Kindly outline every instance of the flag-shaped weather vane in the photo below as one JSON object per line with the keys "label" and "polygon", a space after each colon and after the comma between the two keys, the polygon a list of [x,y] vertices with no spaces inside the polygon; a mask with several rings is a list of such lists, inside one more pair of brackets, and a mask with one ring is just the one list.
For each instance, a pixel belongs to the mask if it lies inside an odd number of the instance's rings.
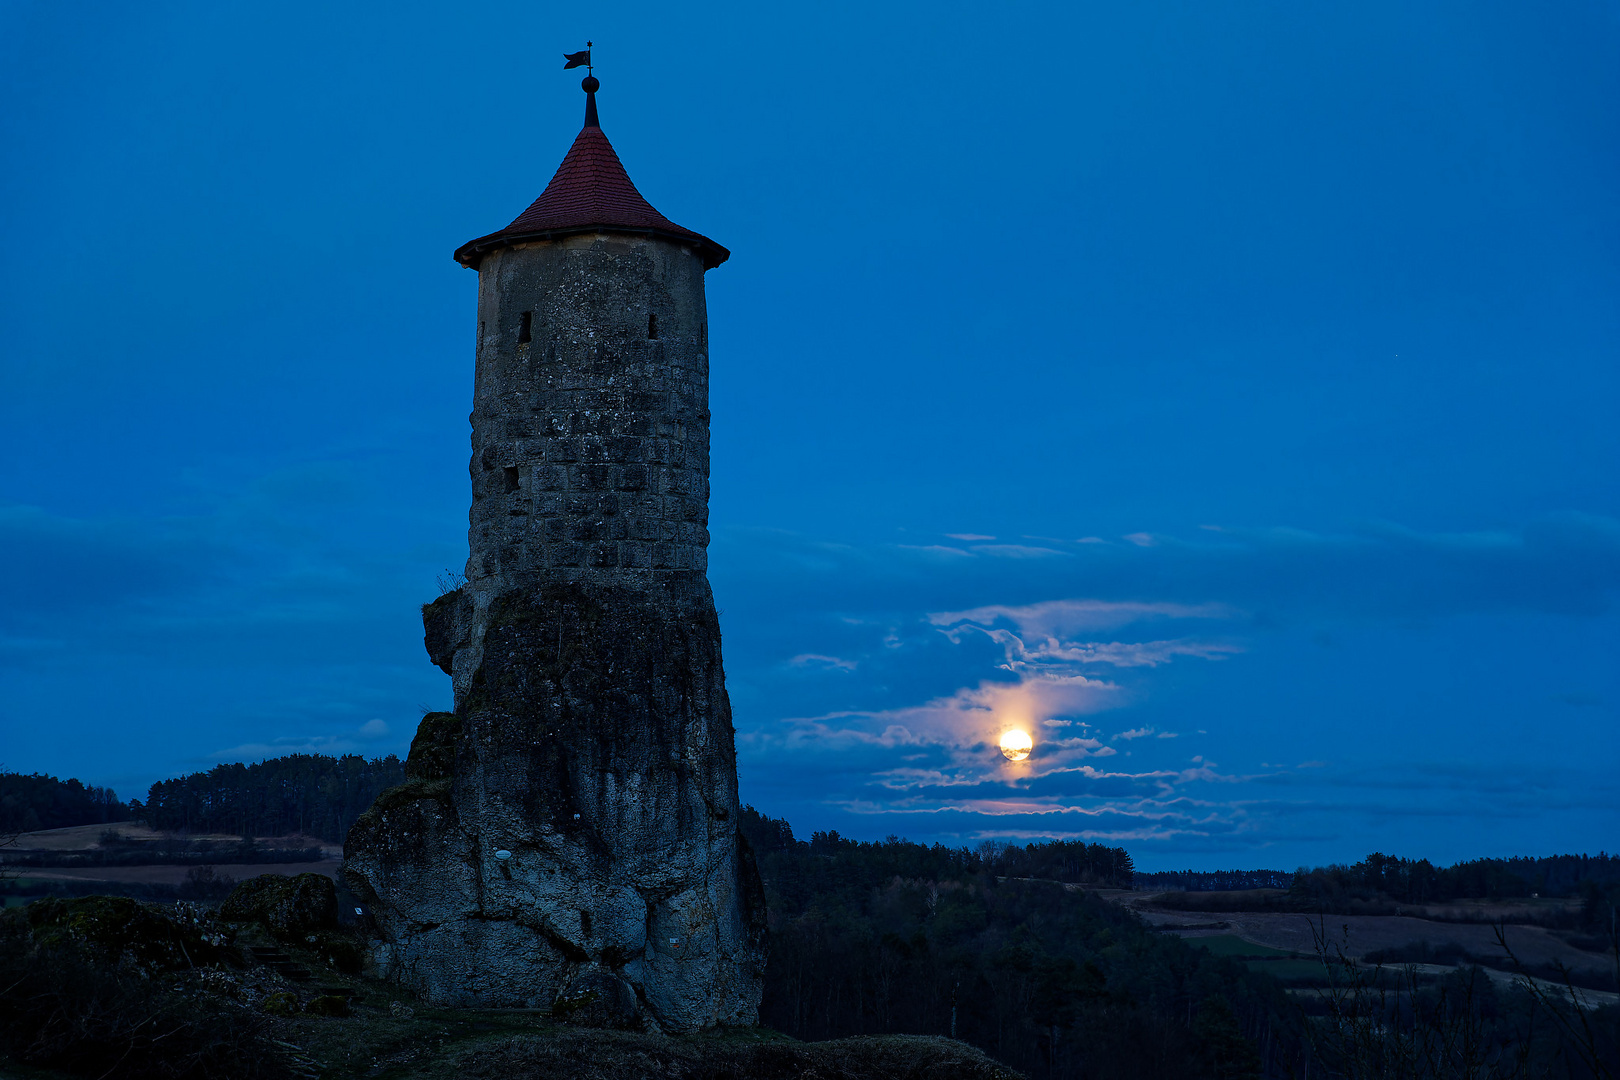
{"label": "flag-shaped weather vane", "polygon": [[591,52],[592,42],[587,41],[587,49],[582,51],[564,55],[565,61],[565,70],[580,66],[587,66],[588,75],[592,73],[591,68]]}

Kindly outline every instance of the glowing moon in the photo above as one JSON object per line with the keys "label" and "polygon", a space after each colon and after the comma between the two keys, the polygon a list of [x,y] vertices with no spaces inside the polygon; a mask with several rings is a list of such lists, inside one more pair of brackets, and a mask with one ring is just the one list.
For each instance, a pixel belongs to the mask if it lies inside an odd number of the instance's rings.
{"label": "glowing moon", "polygon": [[1014,729],[1006,732],[1002,735],[1000,742],[1000,748],[1005,757],[1012,761],[1021,761],[1029,757],[1033,745],[1031,737],[1026,731]]}

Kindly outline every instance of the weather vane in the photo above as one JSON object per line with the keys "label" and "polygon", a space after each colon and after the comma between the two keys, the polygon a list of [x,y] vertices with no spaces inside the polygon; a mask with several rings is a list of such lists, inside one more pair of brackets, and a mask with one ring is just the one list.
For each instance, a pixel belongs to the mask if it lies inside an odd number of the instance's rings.
{"label": "weather vane", "polygon": [[590,48],[594,45],[591,41],[587,41],[587,49],[582,51],[570,54],[564,54],[565,60],[565,70],[580,66],[586,66],[588,75],[593,74]]}

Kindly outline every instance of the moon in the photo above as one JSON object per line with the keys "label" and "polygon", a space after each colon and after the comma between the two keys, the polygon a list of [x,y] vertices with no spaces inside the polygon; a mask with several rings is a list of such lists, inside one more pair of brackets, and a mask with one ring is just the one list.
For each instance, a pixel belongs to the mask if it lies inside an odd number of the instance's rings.
{"label": "moon", "polygon": [[1004,733],[1000,740],[1000,750],[1009,761],[1022,761],[1029,757],[1033,745],[1031,737],[1027,732],[1015,728]]}

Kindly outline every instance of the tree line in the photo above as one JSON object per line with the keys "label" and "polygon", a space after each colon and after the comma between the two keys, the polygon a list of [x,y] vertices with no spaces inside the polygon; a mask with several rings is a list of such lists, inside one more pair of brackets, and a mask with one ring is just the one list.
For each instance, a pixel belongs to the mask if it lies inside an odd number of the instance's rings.
{"label": "tree line", "polygon": [[987,870],[997,876],[1049,880],[1067,883],[1079,883],[1127,889],[1132,887],[1135,874],[1134,863],[1126,849],[1079,841],[1063,841],[1059,840],[1021,845],[999,842],[982,843],[977,850]]}
{"label": "tree line", "polygon": [[0,772],[0,835],[95,824],[106,824],[129,820],[134,814],[129,806],[120,802],[112,788],[84,784],[76,778],[64,781],[52,776],[36,773]]}
{"label": "tree line", "polygon": [[1504,899],[1540,897],[1584,897],[1594,888],[1620,887],[1620,858],[1606,854],[1474,859],[1440,867],[1425,859],[1410,859],[1375,853],[1356,863],[1301,868],[1292,872],[1277,870],[1167,871],[1134,874],[1134,888],[1194,892],[1218,892],[1263,889],[1288,890],[1293,898],[1315,905],[1353,900],[1383,901],[1414,904],[1465,899]]}
{"label": "tree line", "polygon": [[341,844],[350,826],[381,792],[404,782],[403,763],[394,755],[369,760],[358,755],[295,754],[251,764],[234,763],[152,784],[146,799],[121,802],[113,789],[41,774],[0,773],[0,835],[67,827],[138,820],[161,831],[227,834],[246,837],[302,834]]}
{"label": "tree line", "polygon": [[1153,890],[1179,890],[1192,892],[1209,891],[1235,891],[1259,889],[1288,889],[1295,879],[1295,872],[1275,870],[1188,871],[1138,872],[1134,875],[1134,888]]}
{"label": "tree line", "polygon": [[369,760],[358,755],[295,754],[251,764],[221,764],[212,769],[153,784],[136,814],[155,830],[225,833],[244,836],[308,835],[341,844],[349,828],[382,791],[405,782],[403,763],[394,755]]}
{"label": "tree line", "polygon": [[1352,865],[1337,864],[1297,871],[1289,887],[1291,894],[1314,902],[1353,899],[1383,899],[1413,904],[1464,899],[1498,899],[1583,896],[1593,885],[1600,889],[1620,885],[1620,857],[1605,854],[1475,859],[1439,868],[1426,859],[1410,859],[1375,853]]}

